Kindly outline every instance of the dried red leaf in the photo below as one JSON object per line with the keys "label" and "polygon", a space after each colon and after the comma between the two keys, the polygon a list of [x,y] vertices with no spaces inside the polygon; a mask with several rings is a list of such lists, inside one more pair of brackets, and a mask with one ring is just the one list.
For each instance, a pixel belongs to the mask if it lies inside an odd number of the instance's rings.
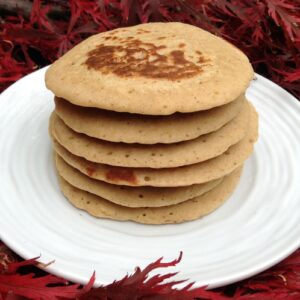
{"label": "dried red leaf", "polygon": [[[0,300],[24,300],[16,295],[21,295],[34,299],[61,299],[62,297],[70,299],[125,300],[142,300],[146,299],[161,300],[203,299],[222,300],[229,299],[244,300],[261,299],[259,300],[274,299],[300,299],[300,249],[288,258],[276,266],[254,277],[236,284],[216,290],[207,291],[203,288],[193,288],[193,283],[186,284],[186,286],[180,289],[176,289],[176,284],[186,282],[184,281],[173,281],[165,283],[164,281],[173,277],[176,273],[171,273],[164,275],[155,275],[149,278],[149,273],[160,268],[165,268],[177,265],[181,259],[181,254],[178,259],[168,263],[164,263],[161,258],[144,269],[136,268],[135,272],[131,276],[127,275],[122,279],[102,287],[91,289],[95,280],[95,273],[91,278],[90,282],[84,287],[80,289],[78,285],[71,285],[66,281],[60,278],[50,275],[39,277],[32,274],[21,275],[17,272],[22,267],[37,265],[36,259],[17,263],[11,263],[15,266],[9,266],[10,272],[16,272],[13,274],[7,274],[0,276]],[[8,290],[15,293],[8,293]]]}
{"label": "dried red leaf", "polygon": [[31,299],[45,299],[50,300],[55,299],[55,300],[61,297],[69,299],[74,299],[78,293],[78,285],[63,286],[57,287],[47,287],[47,285],[52,284],[64,284],[67,282],[61,278],[61,280],[51,275],[44,276],[39,278],[34,277],[34,274],[29,274],[23,275],[15,274],[13,275],[0,275],[0,289],[1,293],[11,293],[22,296],[27,297]]}
{"label": "dried red leaf", "polygon": [[36,266],[38,263],[35,257],[34,259],[18,262],[10,263],[5,273],[0,275],[0,294],[4,300],[8,300],[7,295],[17,295],[31,299],[54,300],[63,298],[66,299],[76,299],[84,293],[87,293],[92,287],[95,281],[95,272],[92,276],[88,284],[82,288],[81,288],[79,284],[70,284],[67,280],[51,275],[37,277],[32,273],[22,275],[16,272],[22,267],[27,266]]}
{"label": "dried red leaf", "polygon": [[149,264],[143,271],[138,266],[132,275],[123,277],[124,278],[109,285],[100,287],[92,290],[80,297],[80,300],[88,300],[95,299],[99,300],[114,299],[122,300],[143,299],[168,300],[166,299],[175,300],[192,300],[196,298],[201,299],[226,299],[215,291],[214,293],[206,291],[205,288],[193,288],[193,283],[186,284],[186,286],[181,289],[176,289],[175,286],[180,283],[184,283],[186,280],[178,281],[172,281],[164,284],[164,281],[173,277],[176,273],[171,273],[164,275],[155,275],[149,279],[149,273],[160,268],[165,268],[177,265],[181,260],[183,254],[181,253],[178,259],[167,263],[162,262],[162,257],[153,263]]}
{"label": "dried red leaf", "polygon": [[28,266],[34,266],[38,265],[38,261],[36,260],[40,257],[35,257],[37,258],[34,258],[22,261],[15,261],[10,263],[6,270],[5,274],[12,275],[12,274],[16,274],[18,269],[21,267]]}
{"label": "dried red leaf", "polygon": [[[299,8],[300,6],[298,2],[298,9],[294,1],[293,3],[285,0],[269,0],[266,1],[268,8],[268,12],[270,16],[271,16],[278,26],[283,25],[283,28],[287,33],[292,40],[296,39],[299,40],[300,38],[300,29],[298,25],[300,24]],[[295,14],[298,13],[298,15]]]}
{"label": "dried red leaf", "polygon": [[300,68],[298,68],[298,69],[290,73],[286,73],[285,78],[284,80],[289,82],[293,82],[298,81],[300,80]]}
{"label": "dried red leaf", "polygon": [[121,0],[120,5],[121,10],[122,12],[122,16],[124,20],[125,23],[128,23],[129,20],[130,8],[132,8],[132,5],[134,1],[136,4],[136,1],[132,0]]}
{"label": "dried red leaf", "polygon": [[161,3],[161,1],[159,0],[144,0],[146,1],[141,1],[140,8],[138,11],[138,13],[141,23],[146,23],[150,21],[153,22],[159,22],[163,21],[163,17],[160,11]]}

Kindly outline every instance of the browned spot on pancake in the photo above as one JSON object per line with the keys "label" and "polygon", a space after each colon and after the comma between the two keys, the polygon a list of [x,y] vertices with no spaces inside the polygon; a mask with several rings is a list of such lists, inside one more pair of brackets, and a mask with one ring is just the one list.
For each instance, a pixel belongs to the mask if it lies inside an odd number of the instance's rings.
{"label": "browned spot on pancake", "polygon": [[90,166],[88,167],[86,167],[86,171],[88,176],[91,177],[93,176],[96,170],[94,170],[96,169]]}
{"label": "browned spot on pancake", "polygon": [[107,172],[106,172],[105,176],[108,181],[117,183],[118,182],[123,181],[136,185],[137,183],[137,179],[134,173],[131,169],[122,168],[114,167],[116,168],[112,168]]}
{"label": "browned spot on pancake", "polygon": [[159,37],[156,39],[161,40],[167,38],[165,37],[161,36],[163,37]]}
{"label": "browned spot on pancake", "polygon": [[198,61],[198,63],[205,63],[206,61],[204,57],[199,56]]}
{"label": "browned spot on pancake", "polygon": [[199,55],[198,59],[198,63],[203,64],[201,63],[206,63],[206,60],[201,51],[200,52],[199,50],[195,52]]}
{"label": "browned spot on pancake", "polygon": [[116,31],[112,31],[114,32],[109,32],[109,36],[110,34],[111,36],[119,33]]}
{"label": "browned spot on pancake", "polygon": [[137,34],[149,33],[152,32],[144,29],[143,29],[138,29],[137,32]]}
{"label": "browned spot on pancake", "polygon": [[184,43],[180,43],[178,46],[180,48],[182,48],[186,45]]}
{"label": "browned spot on pancake", "polygon": [[144,42],[135,38],[127,38],[122,40],[122,44],[114,45],[106,45],[100,44],[94,49],[88,52],[88,57],[84,63],[87,65],[88,69],[93,69],[101,71],[104,74],[112,73],[121,77],[134,77],[159,78],[163,79],[174,80],[193,77],[203,72],[203,66],[207,66],[210,61],[210,59],[204,57],[204,55],[198,50],[199,59],[197,63],[188,60],[185,56],[184,50],[174,50],[168,53],[165,45],[158,46],[148,42]]}

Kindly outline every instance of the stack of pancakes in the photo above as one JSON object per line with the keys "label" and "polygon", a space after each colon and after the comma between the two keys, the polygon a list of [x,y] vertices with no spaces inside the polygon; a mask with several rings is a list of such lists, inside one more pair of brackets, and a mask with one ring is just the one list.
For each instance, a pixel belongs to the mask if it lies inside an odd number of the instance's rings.
{"label": "stack of pancakes", "polygon": [[177,223],[199,218],[213,211],[223,203],[234,190],[239,180],[243,163],[250,155],[257,137],[258,118],[255,110],[245,97],[245,91],[253,77],[253,71],[245,55],[227,42],[201,29],[181,23],[150,23],[111,31],[95,35],[75,47],[52,65],[46,73],[46,86],[55,93],[55,109],[50,118],[50,132],[55,152],[55,162],[62,191],[72,204],[97,217],[119,220],[130,220],[142,223],[154,224]]}

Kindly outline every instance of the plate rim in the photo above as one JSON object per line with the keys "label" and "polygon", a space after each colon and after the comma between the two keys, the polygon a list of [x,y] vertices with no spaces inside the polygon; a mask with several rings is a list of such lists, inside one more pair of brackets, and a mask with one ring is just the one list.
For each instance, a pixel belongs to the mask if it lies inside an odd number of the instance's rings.
{"label": "plate rim", "polygon": [[[290,255],[300,247],[300,235],[299,238],[295,240],[295,242],[288,247],[274,255],[262,265],[259,268],[254,266],[249,272],[249,269],[240,271],[235,273],[230,276],[222,276],[211,285],[209,285],[209,288],[213,288],[222,286],[248,278],[265,270],[273,266],[281,261]],[[13,236],[10,237],[0,230],[0,239],[11,249],[25,259],[33,258],[27,255],[25,248],[20,249],[15,243]],[[275,83],[259,74],[256,74],[256,78],[257,78],[266,82],[270,85],[272,89],[275,89],[281,92],[287,96],[287,101],[293,101],[293,105],[300,107],[300,103],[297,98],[281,87]],[[72,272],[68,270],[63,271],[55,267],[55,265],[51,265],[47,267],[47,271],[58,276],[66,277],[66,273],[70,273],[67,276],[71,281],[83,283],[83,282],[87,282],[83,278],[76,274],[71,274]],[[21,78],[11,85],[1,93],[0,98],[10,96],[9,93],[15,89],[17,84],[24,80],[26,80],[34,74],[41,73],[45,72],[49,66],[42,68],[37,70]],[[180,263],[177,267],[180,274]],[[132,273],[133,271],[136,266],[132,266]],[[194,286],[197,287],[197,281]],[[0,107],[1,105],[1,98],[0,100]],[[91,276],[93,272],[91,269]],[[150,264],[153,261],[149,261]],[[102,284],[108,284],[107,282]],[[42,260],[42,256],[40,259]]]}

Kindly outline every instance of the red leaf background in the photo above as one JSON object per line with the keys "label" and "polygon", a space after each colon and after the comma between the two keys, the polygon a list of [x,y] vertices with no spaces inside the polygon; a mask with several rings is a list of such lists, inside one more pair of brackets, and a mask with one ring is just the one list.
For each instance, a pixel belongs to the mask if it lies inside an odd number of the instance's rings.
{"label": "red leaf background", "polygon": [[[276,266],[250,279],[225,287],[209,291],[204,288],[193,288],[193,283],[189,283],[184,281],[172,281],[172,278],[178,273],[170,273],[166,275],[159,275],[157,270],[163,268],[176,267],[182,258],[182,252],[176,260],[169,262],[163,262],[162,258],[150,264],[143,270],[137,267],[134,273],[125,277],[106,286],[102,286],[97,288],[92,288],[95,278],[95,274],[93,274],[88,284],[84,287],[77,284],[73,284],[65,280],[49,274],[37,268],[48,269],[38,264],[37,258],[25,261],[22,261],[13,254],[5,245],[0,243],[0,300],[21,300],[25,299],[48,300],[70,299],[87,300],[198,300],[206,299],[217,300],[235,299],[238,300],[263,300],[300,299],[300,250],[297,251],[288,258]],[[178,283],[185,283],[185,287],[179,289],[175,288]],[[148,276],[151,271],[155,271],[156,275]]]}
{"label": "red leaf background", "polygon": [[[269,78],[300,98],[300,0],[239,0],[189,0],[72,0],[68,1],[58,0],[8,0],[0,0],[0,91],[4,89],[23,76],[39,68],[49,64],[82,40],[95,33],[140,23],[156,21],[178,21],[192,24],[205,29],[228,40],[247,54],[257,72]],[[248,280],[209,292],[202,288],[194,288],[188,282],[185,288],[177,290],[172,278],[176,273],[163,276],[157,275],[149,278],[150,271],[177,265],[182,258],[166,264],[160,259],[150,265],[143,270],[137,268],[133,274],[104,287],[91,289],[96,276],[93,275],[88,285],[84,287],[77,284],[73,284],[42,271],[37,259],[23,261],[0,243],[0,300],[44,299],[139,300],[146,300],[233,299],[249,300],[256,299],[300,299],[300,251],[296,251],[293,255],[275,267]]]}

